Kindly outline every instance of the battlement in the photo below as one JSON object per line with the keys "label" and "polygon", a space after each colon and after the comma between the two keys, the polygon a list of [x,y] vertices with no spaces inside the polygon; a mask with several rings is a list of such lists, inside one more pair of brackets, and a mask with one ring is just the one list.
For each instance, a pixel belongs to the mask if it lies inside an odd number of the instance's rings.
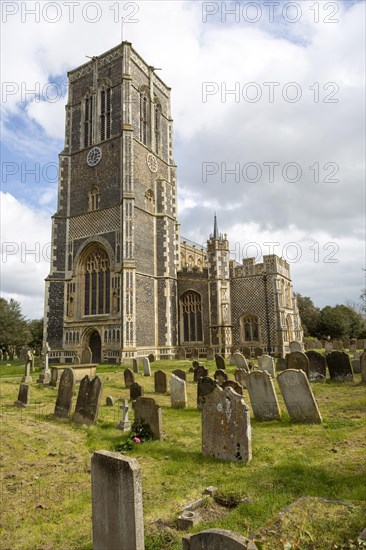
{"label": "battlement", "polygon": [[233,277],[242,277],[259,275],[270,274],[279,274],[286,278],[290,278],[290,266],[285,260],[273,254],[274,255],[263,255],[263,262],[257,264],[255,258],[244,258],[242,261],[242,265],[238,264],[234,261],[230,261],[230,270]]}

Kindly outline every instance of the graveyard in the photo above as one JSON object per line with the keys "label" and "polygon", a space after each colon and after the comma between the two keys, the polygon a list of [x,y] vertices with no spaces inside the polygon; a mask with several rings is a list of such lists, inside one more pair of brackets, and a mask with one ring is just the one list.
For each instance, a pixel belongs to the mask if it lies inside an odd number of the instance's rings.
{"label": "graveyard", "polygon": [[[365,431],[366,391],[359,372],[354,372],[353,381],[331,379],[311,382],[311,372],[290,369],[302,358],[295,356],[289,370],[277,369],[274,377],[265,373],[265,392],[274,392],[276,400],[264,410],[255,399],[260,370],[255,369],[265,361],[252,359],[255,370],[243,382],[244,388],[238,385],[237,367],[227,359],[220,370],[214,360],[199,359],[202,369],[197,376],[192,371],[192,360],[164,360],[145,365],[139,362],[137,373],[122,365],[97,365],[96,378],[70,383],[72,398],[70,409],[64,412],[58,387],[37,383],[39,372],[37,365],[28,382],[28,404],[23,407],[15,405],[24,368],[23,361],[1,362],[2,441],[7,443],[1,447],[2,486],[1,549],[93,549],[91,462],[94,451],[111,451],[138,461],[141,471],[144,533],[146,550],[177,550],[182,548],[182,538],[207,529],[223,529],[254,540],[257,548],[272,549],[310,549],[361,548],[363,543],[358,538],[365,527],[365,458],[366,450]],[[222,455],[224,433],[220,435],[220,417],[214,425],[206,414],[210,401],[214,410],[225,410],[225,399],[242,408],[229,419],[231,428],[247,435],[240,444],[247,445],[250,438],[250,453],[226,456]],[[133,424],[135,414],[141,419],[153,409],[157,424],[151,427],[155,438],[132,441],[131,432],[116,428],[124,420]],[[101,390],[95,418],[87,415],[88,405],[79,399],[78,390],[85,384],[94,385],[89,394],[98,393],[95,385],[97,380]],[[293,401],[301,402],[299,377],[304,377],[313,406],[306,404],[306,411],[312,410],[311,418],[302,417],[301,407],[293,407]],[[207,375],[220,384],[197,405],[197,389]],[[191,526],[179,520],[184,509],[198,502],[195,514],[197,521]],[[131,394],[137,389],[141,393],[145,399],[132,410]],[[287,383],[294,397],[289,404],[284,389]],[[121,404],[129,408],[128,417],[121,419]],[[240,417],[239,427],[235,429],[236,414]],[[65,379],[72,375],[65,369]]]}

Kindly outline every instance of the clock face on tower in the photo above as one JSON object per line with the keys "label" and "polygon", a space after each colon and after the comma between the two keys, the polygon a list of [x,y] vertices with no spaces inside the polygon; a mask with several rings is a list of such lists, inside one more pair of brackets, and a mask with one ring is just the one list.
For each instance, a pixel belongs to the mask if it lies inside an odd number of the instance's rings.
{"label": "clock face on tower", "polygon": [[93,167],[97,165],[100,161],[102,157],[102,150],[98,147],[94,147],[88,152],[87,159],[87,164],[89,167]]}

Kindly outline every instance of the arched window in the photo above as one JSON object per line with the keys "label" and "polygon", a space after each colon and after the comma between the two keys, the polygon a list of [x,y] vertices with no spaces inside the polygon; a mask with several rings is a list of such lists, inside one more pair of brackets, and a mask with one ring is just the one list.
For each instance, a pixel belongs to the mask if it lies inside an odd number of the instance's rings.
{"label": "arched window", "polygon": [[161,147],[161,116],[162,110],[160,105],[156,103],[154,112],[155,118],[155,148],[156,154],[160,155]]}
{"label": "arched window", "polygon": [[93,97],[90,93],[90,95],[86,96],[84,102],[84,147],[88,147],[92,145],[93,141]]}
{"label": "arched window", "polygon": [[242,342],[259,342],[260,338],[259,337],[259,320],[257,315],[251,314],[245,314],[240,319]]}
{"label": "arched window", "polygon": [[99,209],[99,198],[100,200],[99,194],[99,190],[97,186],[93,186],[90,192],[89,193],[89,211],[93,211]]}
{"label": "arched window", "polygon": [[84,271],[84,315],[90,315],[105,314],[110,313],[110,263],[108,255],[101,247],[95,247],[90,251],[85,260],[83,265]]}
{"label": "arched window", "polygon": [[140,94],[140,141],[145,145],[147,145],[148,127],[148,99],[147,95],[145,91],[141,91]]}
{"label": "arched window", "polygon": [[188,291],[182,295],[180,300],[181,306],[182,337],[184,342],[199,342],[203,341],[202,320],[202,303],[200,294],[194,291]]}
{"label": "arched window", "polygon": [[101,141],[108,140],[111,136],[111,88],[105,86],[100,93],[100,137]]}

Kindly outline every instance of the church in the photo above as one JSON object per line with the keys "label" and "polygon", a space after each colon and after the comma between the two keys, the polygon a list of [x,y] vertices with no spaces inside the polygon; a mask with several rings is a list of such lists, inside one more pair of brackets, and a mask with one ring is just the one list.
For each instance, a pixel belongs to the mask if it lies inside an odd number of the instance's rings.
{"label": "church", "polygon": [[188,356],[194,351],[204,357],[209,348],[226,356],[236,349],[261,347],[267,353],[280,357],[288,353],[290,340],[302,341],[302,330],[288,263],[275,255],[263,256],[263,263],[256,263],[254,258],[245,258],[240,265],[231,259],[228,237],[219,232],[216,216],[206,247],[202,248],[180,236],[177,199],[177,182],[173,146],[173,123],[170,106],[171,89],[159,78],[153,66],[147,64],[127,41],[68,73],[69,87],[66,114],[64,150],[59,154],[59,181],[57,210],[52,219],[52,262],[45,286],[45,339],[51,348],[50,361],[72,363],[85,347],[91,348],[93,362],[119,363],[127,358],[152,354],[157,358],[174,358],[182,347]]}

